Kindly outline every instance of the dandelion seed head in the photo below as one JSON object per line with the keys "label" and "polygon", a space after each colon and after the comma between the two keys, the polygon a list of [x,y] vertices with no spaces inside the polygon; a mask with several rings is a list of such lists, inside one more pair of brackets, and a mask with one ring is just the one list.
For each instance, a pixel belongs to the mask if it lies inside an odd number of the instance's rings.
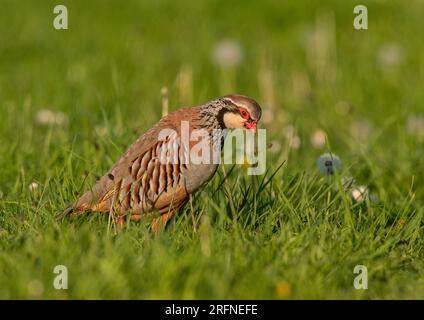
{"label": "dandelion seed head", "polygon": [[321,148],[325,145],[326,139],[326,133],[321,129],[316,129],[312,134],[310,140],[311,143],[313,147],[317,149]]}
{"label": "dandelion seed head", "polygon": [[293,136],[290,142],[290,146],[292,149],[296,149],[296,150],[300,148],[301,144],[301,139],[298,135],[294,135],[296,136]]}
{"label": "dandelion seed head", "polygon": [[365,119],[361,119],[353,122],[350,128],[350,132],[353,137],[358,140],[363,141],[361,142],[368,140],[369,138],[372,134],[374,126],[373,125],[369,120]]}
{"label": "dandelion seed head", "polygon": [[55,125],[62,126],[66,124],[68,120],[66,115],[62,112],[49,110],[47,109],[42,109],[37,112],[36,117],[37,122],[42,125]]}
{"label": "dandelion seed head", "polygon": [[341,162],[340,158],[336,155],[331,153],[326,153],[322,155],[317,159],[317,166],[320,172],[326,175],[333,175],[336,170],[338,170],[337,171],[341,169]]}
{"label": "dandelion seed head", "polygon": [[234,67],[240,64],[242,59],[243,53],[240,44],[236,41],[230,39],[226,39],[217,43],[214,48],[213,53],[213,60],[215,64],[221,67],[227,68],[228,67]]}

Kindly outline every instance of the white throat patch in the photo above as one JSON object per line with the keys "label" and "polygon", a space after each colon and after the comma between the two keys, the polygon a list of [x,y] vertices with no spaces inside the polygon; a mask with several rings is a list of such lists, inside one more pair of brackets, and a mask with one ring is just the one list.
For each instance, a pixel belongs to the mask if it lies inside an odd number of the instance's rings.
{"label": "white throat patch", "polygon": [[226,127],[226,128],[231,129],[243,128],[244,126],[244,122],[247,120],[243,119],[240,115],[234,113],[228,112],[224,114],[223,120]]}

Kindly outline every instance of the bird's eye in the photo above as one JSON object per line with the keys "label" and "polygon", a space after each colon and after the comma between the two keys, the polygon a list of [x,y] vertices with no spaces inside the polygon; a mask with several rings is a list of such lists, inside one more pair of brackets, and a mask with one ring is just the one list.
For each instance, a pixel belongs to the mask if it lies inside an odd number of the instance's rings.
{"label": "bird's eye", "polygon": [[250,117],[248,112],[244,109],[240,108],[240,115],[245,119],[249,119],[249,117]]}

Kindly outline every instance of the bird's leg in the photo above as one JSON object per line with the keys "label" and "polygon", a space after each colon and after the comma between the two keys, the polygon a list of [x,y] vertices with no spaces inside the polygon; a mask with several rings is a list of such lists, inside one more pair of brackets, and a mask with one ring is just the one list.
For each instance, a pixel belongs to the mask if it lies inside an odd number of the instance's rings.
{"label": "bird's leg", "polygon": [[116,228],[117,232],[120,232],[123,228],[125,220],[125,215],[117,214],[116,214],[115,218]]}
{"label": "bird's leg", "polygon": [[169,219],[173,216],[174,212],[175,211],[171,210],[170,211],[161,215],[161,216],[154,219],[151,227],[152,229],[153,234],[156,235],[162,230],[166,227],[166,224]]}

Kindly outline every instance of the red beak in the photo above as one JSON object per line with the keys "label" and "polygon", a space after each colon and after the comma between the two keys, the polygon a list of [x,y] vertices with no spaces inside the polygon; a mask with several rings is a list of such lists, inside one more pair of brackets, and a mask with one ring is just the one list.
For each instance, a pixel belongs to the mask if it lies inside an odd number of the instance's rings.
{"label": "red beak", "polygon": [[246,129],[247,129],[255,134],[257,130],[256,123],[256,122],[252,120],[253,121],[247,122],[245,124]]}

